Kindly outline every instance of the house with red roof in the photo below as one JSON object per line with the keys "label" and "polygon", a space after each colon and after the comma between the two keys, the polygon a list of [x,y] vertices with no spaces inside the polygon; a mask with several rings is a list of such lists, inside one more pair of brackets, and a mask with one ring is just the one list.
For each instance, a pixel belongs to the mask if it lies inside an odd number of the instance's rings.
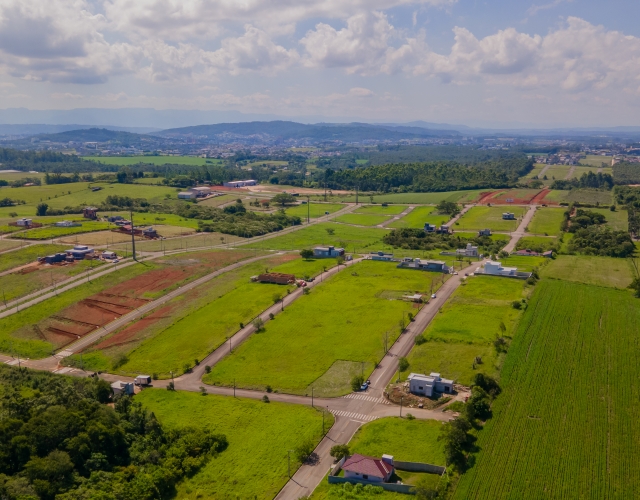
{"label": "house with red roof", "polygon": [[345,479],[357,479],[372,482],[388,482],[395,470],[393,463],[393,456],[383,454],[382,459],[356,454],[355,454],[346,459],[341,468],[344,472]]}

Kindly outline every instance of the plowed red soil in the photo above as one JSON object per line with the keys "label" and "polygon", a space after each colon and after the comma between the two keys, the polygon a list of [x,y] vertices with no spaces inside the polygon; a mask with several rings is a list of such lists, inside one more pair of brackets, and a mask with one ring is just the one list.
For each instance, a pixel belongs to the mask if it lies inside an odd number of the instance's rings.
{"label": "plowed red soil", "polygon": [[488,203],[490,199],[498,193],[498,191],[490,191],[488,192],[484,192],[480,193],[480,197],[477,203],[478,204],[484,204]]}
{"label": "plowed red soil", "polygon": [[127,343],[137,339],[137,334],[162,319],[169,317],[173,307],[165,306],[146,317],[128,326],[124,329],[109,338],[104,340],[95,347],[95,349],[103,349]]}
{"label": "plowed red soil", "polygon": [[543,203],[557,205],[558,203],[554,201],[554,202],[549,203],[548,201],[544,201],[544,198],[552,191],[549,189],[544,189],[539,193],[531,200],[531,204],[533,204],[538,205]]}

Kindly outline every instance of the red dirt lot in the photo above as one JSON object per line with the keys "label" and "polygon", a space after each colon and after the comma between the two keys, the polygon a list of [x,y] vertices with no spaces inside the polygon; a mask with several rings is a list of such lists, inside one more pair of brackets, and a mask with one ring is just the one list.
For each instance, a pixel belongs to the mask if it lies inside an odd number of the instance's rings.
{"label": "red dirt lot", "polygon": [[169,317],[173,308],[170,306],[166,306],[128,326],[114,335],[104,340],[93,348],[98,350],[125,344],[134,340],[137,340],[137,334],[161,319]]}
{"label": "red dirt lot", "polygon": [[551,191],[551,189],[544,189],[539,193],[531,200],[531,204],[539,205],[544,203],[545,204],[549,205],[550,204],[555,205],[559,204],[557,202],[553,201],[554,202],[545,201],[544,199]]}
{"label": "red dirt lot", "polygon": [[477,204],[486,204],[492,197],[498,193],[498,191],[487,191],[489,192],[484,192],[480,193],[480,196],[477,202]]}
{"label": "red dirt lot", "polygon": [[[526,205],[531,203],[533,199],[540,195],[542,191],[526,190],[530,193],[525,192],[525,190],[514,189],[510,190],[497,192],[493,197],[484,199],[484,203],[489,203],[497,205]],[[513,201],[506,202],[507,198],[508,199]]]}

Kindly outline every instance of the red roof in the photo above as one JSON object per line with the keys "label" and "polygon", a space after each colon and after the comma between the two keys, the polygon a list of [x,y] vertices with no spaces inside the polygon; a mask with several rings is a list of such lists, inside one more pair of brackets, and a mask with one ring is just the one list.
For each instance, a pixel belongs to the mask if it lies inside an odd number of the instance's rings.
{"label": "red roof", "polygon": [[393,471],[393,466],[382,461],[383,460],[358,454],[354,454],[345,461],[342,467],[342,470],[376,477],[385,478]]}

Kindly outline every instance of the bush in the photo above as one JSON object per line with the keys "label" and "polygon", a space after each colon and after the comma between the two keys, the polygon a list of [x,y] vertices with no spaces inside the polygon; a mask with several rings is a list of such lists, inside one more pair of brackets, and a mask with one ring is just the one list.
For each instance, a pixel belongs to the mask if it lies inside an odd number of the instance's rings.
{"label": "bush", "polygon": [[264,321],[259,317],[258,317],[254,319],[252,323],[254,327],[257,332],[261,332],[264,328]]}
{"label": "bush", "polygon": [[427,340],[424,336],[423,334],[420,334],[416,336],[414,340],[416,346],[417,345],[421,345],[427,342]]}
{"label": "bush", "polygon": [[267,393],[271,393],[272,391],[272,387],[269,385],[266,386],[266,391]]}
{"label": "bush", "polygon": [[411,414],[412,413],[407,413],[406,415],[406,419],[409,420],[415,420],[416,417]]}
{"label": "bush", "polygon": [[275,317],[273,313],[269,313],[269,316],[270,320],[273,320]]}
{"label": "bush", "polygon": [[310,438],[295,448],[294,452],[296,457],[299,461],[303,463],[307,461],[311,456],[315,448],[315,442]]}
{"label": "bush", "polygon": [[522,303],[519,301],[513,301],[512,303],[512,307],[515,309],[519,310],[522,309]]}
{"label": "bush", "polygon": [[364,377],[360,375],[357,375],[352,378],[351,383],[351,387],[354,392],[360,390],[361,385],[364,383]]}
{"label": "bush", "polygon": [[407,371],[409,367],[409,362],[406,357],[400,357],[398,360],[398,361],[399,370],[402,372]]}
{"label": "bush", "polygon": [[262,401],[265,403],[269,403],[270,401],[268,396],[266,395],[265,394],[262,398]]}
{"label": "bush", "polygon": [[207,390],[204,386],[200,386],[200,392],[202,396],[206,396],[207,394]]}
{"label": "bush", "polygon": [[207,365],[205,367],[205,371],[208,375],[211,371],[211,366]]}
{"label": "bush", "polygon": [[336,460],[340,460],[344,457],[348,457],[350,455],[350,451],[348,445],[342,444],[334,445],[330,450],[330,456],[336,459]]}

